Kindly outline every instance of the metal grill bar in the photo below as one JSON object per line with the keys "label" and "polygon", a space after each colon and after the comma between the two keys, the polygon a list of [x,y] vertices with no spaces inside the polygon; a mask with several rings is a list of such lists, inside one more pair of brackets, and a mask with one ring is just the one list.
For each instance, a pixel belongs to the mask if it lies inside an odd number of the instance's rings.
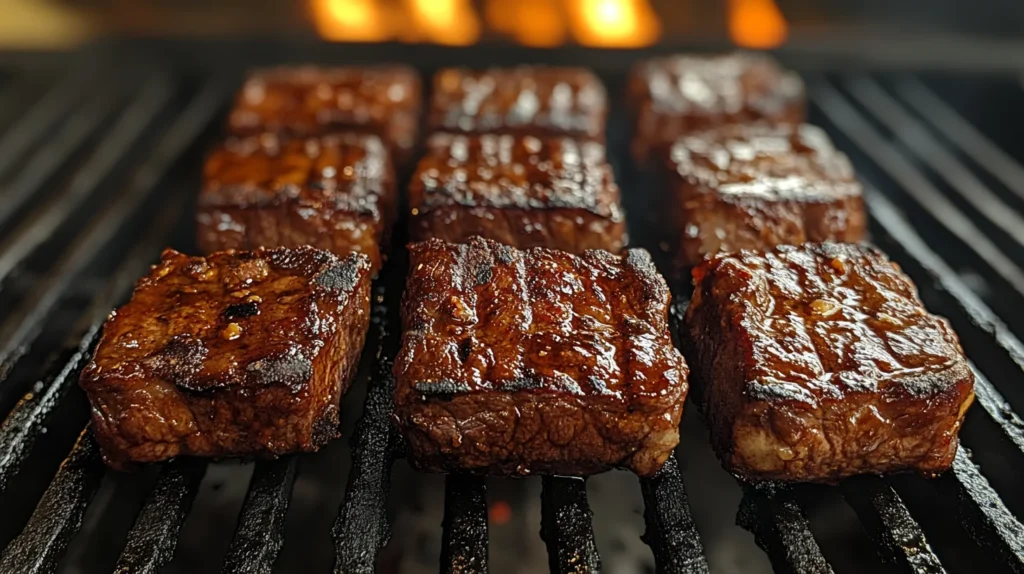
{"label": "metal grill bar", "polygon": [[100,81],[101,91],[91,96],[86,102],[85,106],[73,114],[66,122],[61,124],[60,131],[51,139],[47,145],[39,149],[25,164],[24,168],[5,190],[5,200],[0,209],[0,227],[7,225],[12,217],[19,211],[28,200],[37,195],[39,189],[57,173],[62,165],[78,150],[116,108],[120,100],[113,81]]}
{"label": "metal grill bar", "polygon": [[21,401],[4,421],[0,429],[0,493],[5,492],[9,480],[13,477],[28,454],[36,439],[41,434],[44,420],[57,407],[60,400],[77,379],[77,375],[91,356],[92,350],[99,337],[100,322],[91,326],[77,348],[55,377],[40,391],[32,393]]}
{"label": "metal grill bar", "polygon": [[123,297],[157,252],[172,225],[180,219],[182,209],[179,205],[161,213],[142,242],[132,250],[113,276],[108,285],[93,301],[82,319],[88,325],[84,336],[58,373],[42,387],[20,401],[0,426],[0,493],[4,492],[8,482],[28,454],[36,439],[42,431],[44,421],[57,406],[59,402],[76,381],[81,370],[91,356],[92,349],[99,337],[102,324],[110,309]]}
{"label": "metal grill bar", "polygon": [[32,297],[31,303],[25,305],[4,326],[0,340],[0,379],[5,378],[13,364],[26,350],[28,345],[37,334],[49,313],[57,303],[70,283],[104,245],[110,241],[156,187],[163,175],[195,140],[199,134],[212,120],[223,99],[224,87],[216,83],[207,86],[188,106],[146,163],[142,167],[125,193],[96,220],[47,276],[40,288]]}
{"label": "metal grill bar", "polygon": [[878,222],[894,240],[885,246],[895,252],[905,252],[926,271],[941,288],[950,295],[957,308],[970,319],[970,328],[1005,352],[1011,361],[1024,371],[1024,345],[982,300],[960,280],[955,272],[916,232],[890,201],[876,190],[866,189],[865,200],[870,207],[874,221]]}
{"label": "metal grill bar", "polygon": [[1024,454],[1024,421],[1015,413],[1007,402],[986,377],[975,368],[973,368],[975,379],[975,396],[977,401],[991,418],[998,424],[1003,432],[1012,442],[1018,448],[1019,454]]}
{"label": "metal grill bar", "polygon": [[23,222],[0,246],[0,284],[30,254],[52,235],[100,185],[129,152],[140,136],[147,130],[168,101],[173,88],[166,77],[159,76],[145,83],[140,93],[126,109],[86,164],[78,172],[65,191],[58,197],[48,201],[46,207]]}
{"label": "metal grill bar", "polygon": [[992,174],[1008,189],[1024,200],[1024,168],[1015,160],[980,132],[922,83],[914,78],[900,81],[896,88],[901,97],[912,105],[917,112],[929,120],[930,125],[946,136],[950,143],[957,145],[958,149]]}
{"label": "metal grill bar", "polygon": [[24,574],[47,574],[54,571],[70,540],[80,527],[86,508],[96,491],[104,471],[98,450],[88,428],[83,431],[68,457],[63,463],[33,513],[26,528],[8,546],[0,557],[0,572],[16,572]]}
{"label": "metal grill bar", "polygon": [[445,511],[443,525],[441,571],[449,574],[466,573],[486,573],[488,569],[488,518],[485,480],[481,477],[462,475],[447,475],[445,485]]}
{"label": "metal grill bar", "polygon": [[961,448],[957,453],[953,468],[953,474],[957,481],[959,500],[958,507],[961,519],[977,543],[983,547],[996,552],[1015,573],[1024,573],[1024,528],[1009,511],[998,496]]}
{"label": "metal grill bar", "polygon": [[847,89],[868,109],[885,123],[896,137],[925,162],[930,168],[945,179],[951,189],[1021,246],[1024,246],[1024,220],[1013,207],[1008,205],[973,175],[957,158],[938,142],[934,135],[919,121],[914,118],[893,98],[887,94],[877,82],[862,76],[846,82]]}
{"label": "metal grill bar", "polygon": [[1024,295],[1024,272],[1009,257],[922,174],[918,171],[899,149],[892,144],[865,120],[837,89],[826,83],[818,81],[814,87],[815,100],[826,115],[840,129],[877,164],[885,170],[901,187],[904,192],[966,246],[972,250],[1013,289]]}
{"label": "metal grill bar", "polygon": [[48,133],[53,125],[71,109],[82,96],[82,86],[87,84],[83,81],[89,72],[93,72],[80,62],[71,67],[71,71],[61,75],[61,79],[50,87],[40,99],[5,132],[0,142],[0,177],[4,176],[12,166],[22,159],[25,153]]}
{"label": "metal grill bar", "polygon": [[116,574],[141,574],[156,573],[172,559],[178,542],[180,528],[190,508],[206,470],[206,462],[197,460],[180,460],[166,464],[162,470],[153,491],[143,507],[128,536],[128,540],[115,569]]}
{"label": "metal grill bar", "polygon": [[765,550],[776,572],[799,574],[818,574],[833,573],[832,568],[822,553],[810,530],[807,518],[787,487],[773,483],[765,483],[746,487],[737,518],[738,524],[754,534],[755,540],[760,547]]}
{"label": "metal grill bar", "polygon": [[658,571],[665,573],[686,573],[699,574],[708,572],[708,565],[704,553],[704,548],[690,513],[688,500],[681,473],[674,454],[654,477],[640,480],[645,506],[644,514],[646,526],[644,540],[652,549]]}
{"label": "metal grill bar", "polygon": [[[381,358],[376,375],[371,379],[363,416],[357,424],[352,440],[352,467],[349,475],[344,502],[332,529],[336,550],[335,572],[339,574],[373,573],[377,554],[390,540],[390,527],[387,520],[386,503],[390,487],[391,467],[396,457],[397,439],[393,433],[390,417],[394,407],[393,393],[395,384],[392,372],[392,359],[397,339],[385,332],[382,352],[377,355]],[[379,314],[385,311],[379,306]]]}
{"label": "metal grill bar", "polygon": [[592,525],[592,512],[587,501],[585,479],[564,477],[542,477],[542,521],[541,536],[547,545],[551,571],[559,574],[572,573],[593,573],[600,572],[601,564],[595,541]]}
{"label": "metal grill bar", "polygon": [[234,537],[228,552],[222,572],[226,574],[269,574],[284,542],[285,518],[290,501],[296,473],[297,457],[292,456],[274,461],[261,462],[256,465]]}
{"label": "metal grill bar", "polygon": [[921,528],[911,516],[905,505],[896,492],[881,478],[874,476],[862,476],[844,480],[841,486],[844,496],[872,537],[880,547],[882,558],[897,563],[906,571],[916,574],[938,574],[946,572],[938,558],[932,550]]}

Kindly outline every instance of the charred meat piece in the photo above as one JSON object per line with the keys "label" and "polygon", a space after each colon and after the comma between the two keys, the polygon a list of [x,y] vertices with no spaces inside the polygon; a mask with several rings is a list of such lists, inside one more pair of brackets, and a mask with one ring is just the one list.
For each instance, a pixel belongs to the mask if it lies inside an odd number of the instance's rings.
{"label": "charred meat piece", "polygon": [[542,139],[531,136],[491,135],[472,136],[437,134],[428,141],[426,156],[421,160],[410,184],[409,196],[411,236],[418,241],[434,237],[458,243],[476,235],[521,248],[543,246],[576,253],[598,248],[618,252],[625,244],[625,224],[620,202],[620,194],[602,144],[563,138]]}
{"label": "charred meat piece", "polygon": [[730,53],[717,55],[677,55],[647,60],[637,65],[631,73],[627,97],[634,124],[633,151],[638,163],[646,163],[650,154],[665,148],[680,137],[695,131],[731,124],[739,124],[763,121],[771,123],[796,124],[803,121],[805,114],[805,96],[803,83],[796,74],[783,69],[769,56],[749,53]]}
{"label": "charred meat piece", "polygon": [[396,378],[395,417],[408,442],[410,460],[419,469],[505,475],[549,474],[586,475],[621,466],[644,476],[653,475],[678,443],[678,425],[687,389],[687,366],[671,341],[667,323],[670,294],[645,250],[628,250],[622,258],[597,249],[578,256],[542,247],[524,251],[475,237],[466,245],[433,240],[411,245],[411,271],[402,306],[403,340],[394,368]]}
{"label": "charred meat piece", "polygon": [[232,135],[245,136],[267,133],[304,137],[342,132],[370,133],[380,136],[395,154],[397,163],[402,163],[410,158],[417,140],[422,93],[419,76],[413,69],[401,66],[319,68],[310,66],[257,70],[251,74],[238,94],[228,120],[228,130]]}
{"label": "charred meat piece", "polygon": [[685,318],[684,339],[715,448],[727,469],[747,479],[774,479],[833,482],[850,475],[914,470],[927,475],[942,472],[952,464],[958,444],[958,431],[973,397],[973,373],[948,322],[926,312],[910,279],[881,253],[866,247],[843,244],[810,244],[803,246],[783,246],[767,252],[746,251],[712,256],[693,271],[695,293]]}
{"label": "charred meat piece", "polygon": [[206,257],[190,257],[169,249],[152,271],[138,282],[130,302],[110,315],[92,361],[86,366],[79,381],[92,405],[93,431],[108,465],[122,469],[130,463],[167,460],[178,455],[272,457],[288,453],[314,451],[338,434],[339,399],[347,389],[358,363],[369,321],[370,267],[367,257],[355,253],[343,259],[325,251],[306,247],[216,253]]}
{"label": "charred meat piece", "polygon": [[666,212],[671,214],[679,252],[679,262],[683,267],[695,265],[705,254],[744,249],[768,249],[777,245],[827,241],[858,242],[864,239],[866,223],[861,187],[846,156],[835,149],[825,133],[812,125],[780,126],[751,125],[726,127],[683,137],[671,147],[667,178],[671,205]]}
{"label": "charred meat piece", "polygon": [[428,120],[430,130],[467,133],[506,133],[541,136],[566,136],[603,141],[608,106],[605,88],[596,75],[585,69],[536,66],[521,67],[480,71],[457,68],[443,69],[434,76],[432,100]]}
{"label": "charred meat piece", "polygon": [[294,247],[310,245],[342,255],[357,252],[369,256],[374,273],[380,268],[388,237],[397,209],[396,185],[389,155],[378,137],[370,135],[342,134],[304,139],[283,139],[266,134],[259,137],[230,139],[211,153],[205,165],[203,186],[198,203],[197,223],[198,247],[206,253],[229,249],[252,249],[258,247]]}

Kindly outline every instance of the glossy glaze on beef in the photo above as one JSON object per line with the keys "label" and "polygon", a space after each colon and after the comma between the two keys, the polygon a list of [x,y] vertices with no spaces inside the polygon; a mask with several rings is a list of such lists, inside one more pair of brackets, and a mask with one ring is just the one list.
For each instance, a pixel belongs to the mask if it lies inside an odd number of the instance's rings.
{"label": "glossy glaze on beef", "polygon": [[407,439],[410,459],[418,469],[509,475],[546,474],[587,475],[620,466],[649,477],[659,469],[678,443],[678,425],[687,389],[687,366],[672,344],[667,323],[670,294],[645,250],[628,250],[622,258],[603,251],[589,251],[580,256],[549,249],[520,250],[476,237],[467,244],[450,244],[436,239],[411,245],[411,270],[402,306],[403,344],[395,363],[397,423]]}
{"label": "glossy glaze on beef", "polygon": [[605,89],[599,78],[587,69],[539,66],[522,66],[513,68],[496,68],[480,71],[457,68],[443,69],[434,76],[432,97],[428,118],[428,128],[433,131],[469,133],[505,133],[540,136],[565,136],[603,141],[608,107]]}
{"label": "glossy glaze on beef", "polygon": [[685,319],[684,339],[716,451],[727,469],[745,478],[833,482],[850,475],[915,470],[928,476],[946,470],[954,460],[962,418],[973,399],[973,374],[948,321],[926,312],[911,281],[881,253],[866,247],[840,244],[810,244],[802,247],[784,246],[765,253],[749,251],[712,256],[693,271],[695,293]]}
{"label": "glossy glaze on beef", "polygon": [[307,248],[215,253],[207,257],[190,257],[168,249],[148,275],[139,281],[129,302],[110,315],[92,361],[84,369],[80,382],[92,405],[93,431],[108,464],[121,469],[131,462],[162,461],[179,455],[265,457],[313,451],[338,435],[338,404],[357,366],[369,321],[370,263],[364,255],[353,254],[343,259],[321,250]]}
{"label": "glossy glaze on beef", "polygon": [[537,138],[532,136],[492,135],[473,136],[437,134],[428,141],[426,154],[421,160],[409,186],[410,234],[415,241],[436,238],[461,243],[473,236],[481,236],[521,248],[541,246],[577,253],[597,248],[617,252],[625,245],[625,219],[620,204],[620,195],[602,144],[563,138]]}
{"label": "glossy glaze on beef", "polygon": [[300,66],[257,70],[250,75],[238,94],[228,120],[228,132],[239,137],[271,133],[304,137],[343,132],[369,133],[380,136],[393,151],[399,164],[410,159],[418,137],[422,94],[421,81],[414,69],[402,66],[333,67]]}
{"label": "glossy glaze on beef", "polygon": [[669,194],[673,239],[678,248],[678,263],[683,267],[695,265],[705,254],[744,249],[768,249],[777,245],[832,241],[859,242],[865,238],[866,220],[861,187],[846,156],[835,149],[828,137],[821,129],[804,124],[796,127],[759,125],[730,126],[683,137],[671,147],[666,177]]}
{"label": "glossy glaze on beef", "polygon": [[666,147],[680,137],[696,131],[732,124],[745,124],[764,121],[772,123],[797,124],[803,121],[805,114],[805,96],[803,82],[795,73],[782,69],[775,60],[765,55],[739,52],[719,55],[675,55],[643,61],[635,66],[630,76],[627,99],[634,126],[632,151],[638,163],[646,164],[651,155]]}
{"label": "glossy glaze on beef", "polygon": [[258,247],[293,247],[311,245],[343,256],[354,252],[368,255],[375,273],[380,268],[397,208],[397,190],[389,154],[378,137],[373,135],[343,134],[312,138],[288,139],[266,134],[259,137],[231,138],[214,150],[207,159],[197,213],[197,244],[204,253],[233,249],[252,249]]}

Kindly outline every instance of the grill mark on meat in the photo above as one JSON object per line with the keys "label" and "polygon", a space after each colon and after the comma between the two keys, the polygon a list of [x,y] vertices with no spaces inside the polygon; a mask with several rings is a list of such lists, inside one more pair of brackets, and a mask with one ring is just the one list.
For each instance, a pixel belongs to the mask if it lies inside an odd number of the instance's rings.
{"label": "grill mark on meat", "polygon": [[313,364],[309,355],[315,356],[323,345],[323,341],[315,341],[310,351],[297,347],[291,347],[285,351],[248,364],[245,369],[250,384],[267,386],[272,385],[284,385],[288,387],[294,392],[301,390],[306,384],[312,374]]}
{"label": "grill mark on meat", "polygon": [[491,265],[487,264],[482,264],[477,267],[475,276],[476,278],[476,286],[485,286],[492,278],[493,274]]}
{"label": "grill mark on meat", "polygon": [[[499,390],[507,392],[512,392],[530,390],[535,390],[541,388],[544,384],[544,380],[535,374],[528,374],[502,382]],[[581,391],[577,388],[575,394],[581,394]],[[564,389],[570,392],[569,389]]]}
{"label": "grill mark on meat", "polygon": [[437,381],[423,381],[415,383],[414,388],[425,398],[429,397],[441,400],[450,401],[455,395],[467,393],[471,391],[469,385],[455,381],[449,380],[441,380]]}
{"label": "grill mark on meat", "polygon": [[202,385],[198,382],[196,377],[201,369],[202,363],[209,354],[209,350],[199,338],[189,334],[180,334],[171,337],[165,346],[158,352],[144,359],[144,363],[160,377],[171,381],[176,385],[189,390],[202,390]]}
{"label": "grill mark on meat", "polygon": [[351,265],[346,265],[342,264],[329,267],[317,275],[315,279],[316,285],[332,291],[343,292],[347,292],[353,289],[360,279],[360,275],[358,269]]}

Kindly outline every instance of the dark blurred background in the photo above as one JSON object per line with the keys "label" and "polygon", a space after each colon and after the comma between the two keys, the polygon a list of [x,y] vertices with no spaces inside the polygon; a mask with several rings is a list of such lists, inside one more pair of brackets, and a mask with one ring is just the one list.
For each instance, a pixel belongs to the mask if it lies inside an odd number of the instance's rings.
{"label": "dark blurred background", "polygon": [[1019,0],[665,0],[227,0],[212,2],[205,0],[0,0],[0,47],[57,49],[71,47],[105,35],[154,36],[312,36],[316,34],[333,41],[391,41],[465,45],[483,41],[508,41],[541,47],[569,44],[606,47],[639,47],[658,43],[669,44],[702,40],[730,40],[745,47],[770,48],[789,40],[853,37],[908,38],[974,37],[997,43],[1024,37],[1024,3]]}

